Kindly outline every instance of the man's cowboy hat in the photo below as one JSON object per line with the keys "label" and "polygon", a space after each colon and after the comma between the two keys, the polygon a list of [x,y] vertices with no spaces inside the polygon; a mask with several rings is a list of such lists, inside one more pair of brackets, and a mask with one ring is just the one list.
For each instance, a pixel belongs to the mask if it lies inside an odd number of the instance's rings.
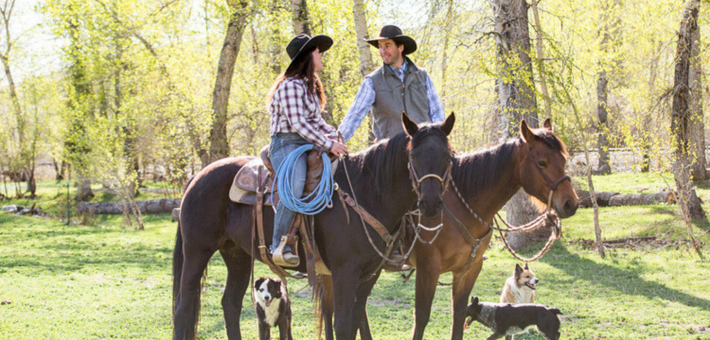
{"label": "man's cowboy hat", "polygon": [[417,48],[417,44],[411,37],[403,35],[401,30],[399,27],[392,25],[387,25],[382,28],[378,38],[370,39],[365,39],[367,42],[376,48],[379,48],[378,41],[383,40],[390,39],[400,43],[404,45],[404,49],[402,54],[405,55],[415,52]]}
{"label": "man's cowboy hat", "polygon": [[321,53],[326,51],[333,45],[333,40],[329,37],[325,35],[318,35],[311,37],[306,34],[300,34],[292,39],[286,47],[286,51],[291,59],[291,63],[299,57],[310,51],[314,48],[317,47]]}

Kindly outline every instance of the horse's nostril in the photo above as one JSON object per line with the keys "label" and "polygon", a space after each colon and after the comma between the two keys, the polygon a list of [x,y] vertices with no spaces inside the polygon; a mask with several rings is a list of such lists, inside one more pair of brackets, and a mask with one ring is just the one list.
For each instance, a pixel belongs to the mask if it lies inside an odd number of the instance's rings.
{"label": "horse's nostril", "polygon": [[572,207],[571,206],[571,202],[568,200],[567,200],[564,205],[563,207],[565,211],[569,212],[570,211]]}

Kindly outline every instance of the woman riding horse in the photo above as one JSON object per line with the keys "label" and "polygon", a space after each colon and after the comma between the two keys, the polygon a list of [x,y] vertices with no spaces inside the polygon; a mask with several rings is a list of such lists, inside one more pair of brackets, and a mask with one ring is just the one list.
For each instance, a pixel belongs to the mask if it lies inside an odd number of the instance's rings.
{"label": "woman riding horse", "polygon": [[[379,237],[373,227],[361,224],[361,217],[366,212],[390,235],[396,231],[404,214],[418,202],[423,214],[430,217],[438,215],[441,209],[446,175],[450,173],[453,155],[447,137],[453,128],[455,118],[453,114],[442,124],[417,126],[404,113],[402,119],[405,132],[376,144],[366,150],[342,159],[333,176],[342,193],[333,193],[334,206],[314,216],[314,236],[319,252],[332,274],[334,292],[335,333],[338,340],[354,340],[357,328],[364,314],[367,298],[379,275],[383,261],[382,253],[389,244]],[[228,195],[234,177],[241,167],[256,157],[243,156],[223,159],[208,165],[190,180],[183,195],[173,260],[174,339],[195,339],[200,306],[201,279],[212,255],[219,251],[227,267],[227,281],[222,300],[227,335],[230,340],[241,339],[240,320],[243,298],[249,284],[255,250],[259,246],[253,232],[254,206],[231,202]],[[266,208],[263,214],[264,232],[267,236],[273,232],[274,213]],[[345,194],[356,202],[355,206],[338,202]],[[294,270],[307,271],[304,260]]]}

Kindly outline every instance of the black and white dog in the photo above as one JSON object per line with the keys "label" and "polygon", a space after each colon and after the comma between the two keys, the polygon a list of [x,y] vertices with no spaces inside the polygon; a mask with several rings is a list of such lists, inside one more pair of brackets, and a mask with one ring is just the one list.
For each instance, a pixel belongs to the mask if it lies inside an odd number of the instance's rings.
{"label": "black and white dog", "polygon": [[291,326],[292,314],[288,293],[286,288],[279,279],[261,277],[255,283],[254,297],[256,302],[256,310],[259,328],[259,340],[270,340],[270,328],[279,326],[279,340],[292,340]]}
{"label": "black and white dog", "polygon": [[491,340],[502,338],[507,335],[513,335],[523,333],[528,326],[535,326],[549,340],[558,340],[560,336],[560,322],[557,316],[561,311],[556,308],[552,308],[538,304],[519,304],[479,302],[478,297],[474,297],[467,309],[467,314],[469,318],[466,322],[467,327],[474,319],[495,332],[486,339]]}

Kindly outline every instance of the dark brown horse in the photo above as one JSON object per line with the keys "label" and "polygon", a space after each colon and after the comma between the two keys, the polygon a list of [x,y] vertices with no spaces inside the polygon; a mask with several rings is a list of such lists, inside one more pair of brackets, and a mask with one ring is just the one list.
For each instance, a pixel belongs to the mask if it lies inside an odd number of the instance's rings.
{"label": "dark brown horse", "polygon": [[[241,339],[240,318],[243,297],[248,287],[252,266],[253,250],[256,246],[252,233],[253,207],[231,202],[227,196],[233,179],[240,168],[254,157],[235,157],[221,160],[211,164],[198,173],[188,184],[182,199],[179,225],[173,259],[174,339],[195,339],[200,303],[200,282],[208,262],[214,253],[219,251],[227,265],[228,275],[222,302],[228,339]],[[455,119],[452,113],[443,124],[418,127],[404,115],[403,122],[406,132],[344,159],[333,176],[340,189],[357,198],[359,204],[383,224],[390,234],[397,228],[403,215],[417,202],[428,217],[438,215],[442,207],[443,185],[436,177],[443,177],[451,167],[452,155],[447,136],[452,130]],[[334,193],[334,206],[315,216],[315,240],[324,262],[332,272],[334,292],[335,331],[338,340],[353,340],[365,310],[366,300],[379,275],[382,259],[370,243],[356,212],[349,207],[349,224],[343,203],[338,203],[338,196]],[[273,228],[273,211],[264,209],[264,227],[268,240]],[[410,175],[410,163],[414,173],[419,174],[423,180],[413,185]],[[374,238],[374,243],[381,251],[386,246],[380,238]],[[301,259],[301,266],[293,269],[305,271],[306,260]],[[350,176],[353,192],[349,187],[345,168]],[[368,234],[377,235],[371,229]]]}
{"label": "dark brown horse", "polygon": [[[453,272],[452,298],[453,310],[453,322],[450,339],[462,339],[464,322],[469,295],[482,268],[482,257],[490,242],[489,227],[478,220],[469,210],[464,201],[480,219],[490,224],[496,214],[521,187],[543,206],[547,204],[551,191],[553,209],[562,218],[573,216],[577,207],[577,197],[564,172],[567,154],[566,146],[553,133],[550,119],[543,123],[543,128],[531,130],[523,120],[520,127],[520,137],[494,147],[455,157],[452,172],[452,181],[444,198],[445,205],[476,241],[471,242],[459,231],[452,220],[445,214],[441,231],[433,243],[427,245],[416,241],[408,263],[416,268],[415,325],[413,339],[422,339],[426,325],[429,321],[432,303],[440,275],[447,272]],[[329,325],[328,294],[327,279],[326,281],[323,311],[326,323],[326,338]],[[367,320],[363,319],[361,339],[371,339]],[[435,238],[436,231],[422,231],[420,235],[425,241]],[[461,195],[457,196],[454,184]],[[428,226],[440,223],[439,219]]]}

